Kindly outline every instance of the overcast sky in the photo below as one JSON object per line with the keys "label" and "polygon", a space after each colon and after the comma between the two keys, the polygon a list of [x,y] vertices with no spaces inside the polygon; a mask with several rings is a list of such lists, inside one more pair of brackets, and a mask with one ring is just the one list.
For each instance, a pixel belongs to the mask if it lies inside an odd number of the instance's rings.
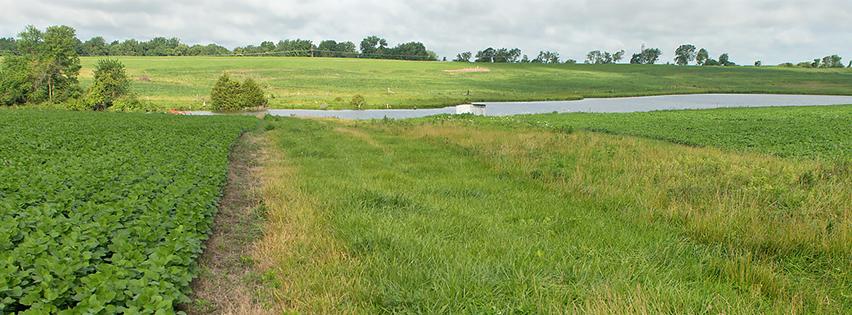
{"label": "overcast sky", "polygon": [[727,51],[735,62],[746,65],[758,60],[770,63],[807,60],[831,54],[840,54],[847,63],[852,57],[852,3],[847,0],[537,0],[512,1],[502,0],[478,1],[452,0],[221,0],[199,1],[165,0],[69,0],[57,1],[35,0],[0,0],[0,36],[14,36],[30,23],[41,28],[62,23],[76,28],[82,40],[101,34],[108,40],[132,38],[146,40],[156,36],[177,37],[188,43],[217,43],[230,47],[291,38],[350,40],[357,44],[365,36],[375,34],[387,38],[392,45],[402,41],[421,41],[441,56],[451,57],[462,51],[474,51],[487,47],[517,47],[532,57],[540,50],[555,50],[564,58],[582,60],[586,52],[597,49],[613,51],[623,49],[632,55],[642,44],[663,49],[663,61],[671,61],[674,49],[681,43],[691,43],[708,49],[713,56]]}

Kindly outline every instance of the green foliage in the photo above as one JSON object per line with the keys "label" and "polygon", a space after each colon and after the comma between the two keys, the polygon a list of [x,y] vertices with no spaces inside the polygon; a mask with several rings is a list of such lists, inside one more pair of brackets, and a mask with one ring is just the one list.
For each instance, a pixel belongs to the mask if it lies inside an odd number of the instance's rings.
{"label": "green foliage", "polygon": [[659,59],[663,52],[658,48],[645,48],[643,44],[643,46],[639,53],[633,55],[630,61],[631,64],[655,64]]}
{"label": "green foliage", "polygon": [[604,52],[597,50],[587,53],[585,64],[612,64],[622,60],[626,51],[622,50],[612,53],[608,52]]}
{"label": "green foliage", "polygon": [[697,52],[696,57],[696,61],[699,66],[703,66],[710,59],[709,54],[709,53],[706,49],[702,48]]}
{"label": "green foliage", "polygon": [[227,73],[223,73],[214,86],[211,91],[211,101],[212,109],[218,111],[237,111],[250,108],[267,106],[268,101],[262,88],[252,79],[248,79],[242,83],[236,80],[231,79]]}
{"label": "green foliage", "polygon": [[365,96],[359,95],[361,94],[357,94],[352,97],[352,98],[350,102],[350,106],[354,107],[356,109],[364,109],[367,105],[367,103],[364,97]]}
{"label": "green foliage", "polygon": [[38,110],[5,110],[0,117],[0,163],[8,167],[0,167],[0,314],[10,314],[27,311],[32,314],[63,313],[73,314],[150,313],[173,313],[176,303],[187,302],[186,294],[194,273],[195,260],[201,253],[226,176],[229,148],[242,131],[254,125],[254,119],[244,117],[182,117],[165,115],[101,114]]}
{"label": "green foliage", "polygon": [[50,26],[43,32],[29,25],[25,31],[19,34],[19,38],[16,42],[18,55],[4,58],[1,71],[4,78],[0,78],[0,102],[6,105],[30,103],[55,102],[62,102],[71,98],[78,97],[81,91],[77,79],[81,67],[79,57],[76,50],[77,42],[74,29],[66,26]]}
{"label": "green foliage", "polygon": [[139,98],[135,93],[129,93],[114,100],[113,105],[108,108],[109,111],[118,112],[153,112],[162,111],[162,109],[155,105],[150,102],[141,100]]}
{"label": "green foliage", "polygon": [[677,48],[675,52],[675,61],[677,65],[683,66],[687,65],[692,61],[696,59],[696,47],[691,44],[685,44]]}
{"label": "green foliage", "polygon": [[119,98],[128,93],[130,86],[130,82],[126,74],[125,67],[120,61],[113,59],[99,60],[94,71],[94,82],[89,88],[86,97],[86,101],[94,110],[103,110],[110,107]]}
{"label": "green foliage", "polygon": [[457,62],[470,62],[472,57],[472,53],[470,52],[463,52],[459,54],[458,54],[454,60],[452,61]]}

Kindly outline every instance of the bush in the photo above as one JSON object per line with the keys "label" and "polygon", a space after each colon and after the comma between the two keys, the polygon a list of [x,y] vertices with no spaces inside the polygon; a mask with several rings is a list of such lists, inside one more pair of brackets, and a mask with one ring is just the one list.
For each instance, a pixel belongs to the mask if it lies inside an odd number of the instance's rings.
{"label": "bush", "polygon": [[149,102],[140,100],[137,95],[131,93],[124,96],[120,98],[116,99],[111,107],[109,107],[109,111],[118,112],[155,112],[160,111],[160,108]]}
{"label": "bush", "polygon": [[106,59],[98,61],[94,74],[94,82],[87,92],[85,98],[86,103],[94,110],[104,110],[112,106],[114,102],[125,95],[128,91],[130,87],[130,82],[126,74],[124,65],[120,61],[112,59]]}
{"label": "bush", "polygon": [[211,106],[214,111],[237,111],[254,107],[262,107],[267,105],[268,101],[262,88],[253,79],[248,79],[242,83],[233,79],[225,72],[219,79],[211,91]]}
{"label": "bush", "polygon": [[362,108],[367,106],[367,103],[365,99],[362,95],[358,94],[355,94],[350,102],[351,106],[357,109],[362,109]]}

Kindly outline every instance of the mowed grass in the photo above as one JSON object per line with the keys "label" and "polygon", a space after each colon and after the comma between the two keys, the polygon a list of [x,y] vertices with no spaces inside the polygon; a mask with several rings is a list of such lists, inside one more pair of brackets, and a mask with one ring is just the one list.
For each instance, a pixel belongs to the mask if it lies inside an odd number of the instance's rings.
{"label": "mowed grass", "polygon": [[[219,75],[226,71],[239,78],[254,78],[266,86],[271,97],[270,108],[338,109],[351,108],[349,102],[355,94],[363,95],[371,108],[389,108],[439,107],[475,101],[567,100],[588,97],[602,97],[700,93],[850,94],[852,89],[852,71],[845,69],[803,69],[768,67],[682,67],[663,65],[548,65],[522,64],[481,64],[326,58],[265,57],[115,57],[124,63],[133,81],[133,89],[147,99],[165,108],[204,109],[211,89]],[[99,57],[83,57],[81,79],[84,85],[90,84],[93,69]],[[488,72],[452,71],[475,67],[486,68]]]}
{"label": "mowed grass", "polygon": [[730,150],[765,153],[788,158],[835,160],[852,160],[852,105],[836,106],[740,108],[729,108],[702,110],[679,110],[631,113],[591,113],[545,114],[498,117],[446,116],[422,118],[418,120],[434,122],[451,121],[473,125],[487,125],[513,127],[522,126],[537,127],[553,130],[582,130],[638,136],[693,146],[715,147]]}
{"label": "mowed grass", "polygon": [[852,243],[852,175],[847,164],[783,158],[772,155],[685,146],[653,139],[562,129],[545,130],[522,123],[511,125],[442,120],[351,122],[270,118],[269,140],[282,153],[265,165],[278,175],[264,195],[270,218],[267,234],[254,254],[267,270],[276,308],[313,313],[554,313],[582,311],[596,313],[719,313],[840,312],[851,309]]}

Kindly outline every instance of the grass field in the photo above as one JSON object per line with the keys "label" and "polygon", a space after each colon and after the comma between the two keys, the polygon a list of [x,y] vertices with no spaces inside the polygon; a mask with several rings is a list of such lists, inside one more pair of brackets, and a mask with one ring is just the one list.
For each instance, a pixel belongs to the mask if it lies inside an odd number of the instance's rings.
{"label": "grass field", "polygon": [[682,110],[630,113],[610,113],[604,114],[592,113],[548,114],[495,117],[448,116],[424,118],[417,120],[440,122],[446,120],[477,125],[541,127],[552,130],[582,130],[639,136],[693,146],[706,146],[739,151],[766,153],[784,157],[811,159],[852,159],[852,104],[841,106],[741,108],[727,108],[707,110]]}
{"label": "grass field", "polygon": [[[556,313],[581,311],[598,313],[838,313],[852,308],[852,267],[849,263],[852,256],[852,172],[844,154],[823,143],[809,147],[806,142],[836,142],[850,127],[826,130],[828,137],[810,139],[810,115],[781,115],[774,123],[782,123],[793,130],[781,138],[793,139],[827,159],[786,158],[757,152],[777,153],[770,143],[755,141],[756,148],[744,150],[708,129],[699,129],[704,147],[692,147],[655,139],[531,125],[523,120],[584,121],[591,125],[623,121],[619,113],[590,118],[570,115],[527,117],[515,123],[440,119],[413,121],[342,122],[331,120],[270,119],[267,135],[282,155],[264,165],[269,174],[263,196],[269,218],[265,234],[253,256],[274,278],[268,282],[275,310],[297,310],[309,313]],[[626,129],[657,138],[678,138],[654,123],[659,120],[686,128],[692,120],[671,118],[675,113],[662,112],[630,117],[637,122]],[[723,116],[744,125],[761,124],[766,117],[788,109],[776,108],[725,112]],[[712,120],[720,111],[693,111],[677,113]],[[820,115],[848,113],[848,107],[812,109]]]}
{"label": "grass field", "polygon": [[[356,93],[365,96],[370,108],[419,108],[453,105],[471,101],[565,100],[577,98],[696,93],[771,93],[794,94],[852,94],[852,71],[845,69],[806,69],[767,67],[682,67],[662,65],[546,65],[524,64],[468,64],[460,63],[320,58],[266,57],[117,57],[126,65],[135,90],[147,99],[165,108],[201,109],[217,77],[225,70],[237,77],[251,77],[266,85],[271,96],[270,106],[274,108],[326,108],[351,108],[348,103]],[[99,57],[83,57],[81,79],[84,85],[90,82],[93,68]],[[487,68],[488,72],[463,72],[453,71],[474,67]]]}

